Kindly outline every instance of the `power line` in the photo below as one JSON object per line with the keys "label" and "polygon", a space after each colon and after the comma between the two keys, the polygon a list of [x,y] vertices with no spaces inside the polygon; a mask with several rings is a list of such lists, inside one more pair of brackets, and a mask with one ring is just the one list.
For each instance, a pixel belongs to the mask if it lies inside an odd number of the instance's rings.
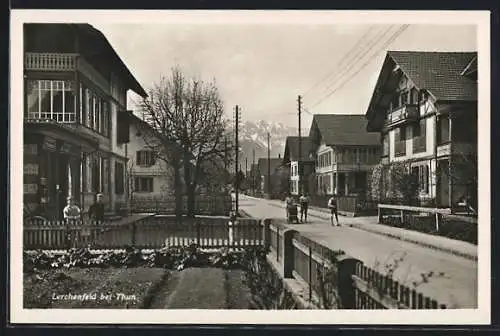
{"label": "power line", "polygon": [[369,43],[367,47],[360,50],[357,54],[353,56],[351,60],[344,68],[339,71],[333,81],[326,87],[324,91],[326,92],[336,85],[337,85],[340,80],[344,77],[353,66],[360,61],[383,40],[390,31],[394,26],[392,25],[386,29],[378,35],[378,37],[373,39],[371,43]]}
{"label": "power line", "polygon": [[330,76],[334,74],[337,70],[344,62],[348,58],[349,54],[355,50],[368,35],[371,31],[372,26],[369,26],[367,30],[352,48],[348,51],[346,53],[342,59],[337,64],[336,68],[329,73],[322,79],[307,90],[303,95],[303,96],[307,96],[312,90],[320,85],[326,81]]}
{"label": "power line", "polygon": [[323,98],[319,101],[314,104],[311,108],[315,107],[321,103],[326,99],[339,90],[343,87],[351,80],[362,70],[369,64],[373,61],[373,57],[377,55],[393,42],[393,41],[409,27],[409,25],[404,25],[403,27],[399,28],[383,46],[383,47],[378,50],[373,54],[371,56],[362,66],[343,82],[337,87],[329,93]]}

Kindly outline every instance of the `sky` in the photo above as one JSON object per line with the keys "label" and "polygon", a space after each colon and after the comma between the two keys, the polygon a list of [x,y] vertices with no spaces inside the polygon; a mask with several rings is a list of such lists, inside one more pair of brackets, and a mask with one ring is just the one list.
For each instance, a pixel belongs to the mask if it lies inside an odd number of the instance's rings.
{"label": "sky", "polygon": [[[402,25],[364,24],[290,24],[286,25],[258,24],[209,24],[205,25],[173,24],[107,24],[91,22],[97,29],[101,30],[139,82],[146,90],[163,75],[168,75],[172,66],[179,66],[189,76],[209,81],[215,79],[224,102],[227,116],[232,117],[235,105],[240,105],[242,120],[261,120],[281,122],[290,126],[297,126],[297,96],[302,94],[303,110],[303,127],[308,130],[313,114],[365,114],[376,81],[387,50],[452,51],[477,51],[476,28],[472,25],[410,25],[396,37]],[[131,94],[128,101],[134,101],[138,97]]]}

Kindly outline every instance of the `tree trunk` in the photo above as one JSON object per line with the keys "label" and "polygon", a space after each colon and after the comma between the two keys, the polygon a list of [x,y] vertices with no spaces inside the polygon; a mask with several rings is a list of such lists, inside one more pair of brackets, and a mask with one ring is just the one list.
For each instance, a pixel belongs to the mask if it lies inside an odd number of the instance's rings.
{"label": "tree trunk", "polygon": [[187,197],[187,216],[191,217],[195,217],[195,192],[196,186],[193,180],[193,175],[191,167],[190,158],[186,153],[184,156],[184,179],[186,187]]}
{"label": "tree trunk", "polygon": [[196,186],[192,183],[188,186],[187,191],[187,208],[188,216],[190,217],[194,217],[196,212],[195,205],[196,194],[195,193]]}
{"label": "tree trunk", "polygon": [[175,215],[178,222],[182,222],[183,203],[182,196],[182,185],[180,168],[178,165],[174,165],[174,179],[175,207]]}

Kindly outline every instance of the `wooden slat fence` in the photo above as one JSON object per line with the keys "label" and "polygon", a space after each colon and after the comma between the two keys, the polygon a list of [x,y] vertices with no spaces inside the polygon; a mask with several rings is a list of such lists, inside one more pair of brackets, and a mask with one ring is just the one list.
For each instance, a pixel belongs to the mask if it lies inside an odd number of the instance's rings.
{"label": "wooden slat fence", "polygon": [[227,247],[233,249],[259,245],[263,244],[263,228],[260,220],[249,218],[240,219],[235,223],[230,223],[228,217],[198,217],[193,220],[185,218],[179,223],[174,216],[154,216],[124,225],[114,222],[106,222],[97,224],[89,221],[75,221],[69,224],[61,221],[52,222],[44,221],[30,221],[24,225],[24,250],[39,249],[63,249],[71,247],[84,247],[89,246],[96,249],[121,249],[127,246],[134,246],[138,248],[149,249],[161,248],[167,246],[184,246],[194,243],[204,248],[210,248]]}

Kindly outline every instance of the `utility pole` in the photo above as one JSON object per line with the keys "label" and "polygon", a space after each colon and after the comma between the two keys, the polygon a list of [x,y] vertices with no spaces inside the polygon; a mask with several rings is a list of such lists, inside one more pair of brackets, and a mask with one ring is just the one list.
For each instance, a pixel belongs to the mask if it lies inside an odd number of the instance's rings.
{"label": "utility pole", "polygon": [[256,178],[255,173],[255,148],[253,148],[252,151],[253,158],[252,165],[252,186],[253,196],[255,196],[255,188],[256,190],[255,182]]}
{"label": "utility pole", "polygon": [[267,136],[268,156],[267,168],[268,172],[267,171],[268,178],[268,182],[267,186],[269,198],[271,194],[271,188],[270,171],[270,134],[268,131]]}
{"label": "utility pole", "polygon": [[239,170],[238,172],[239,164],[239,134],[238,136],[240,119],[239,113],[239,109],[238,105],[236,105],[235,110],[235,198],[236,196],[235,203],[235,207],[236,215],[238,215],[239,207]]}
{"label": "utility pole", "polygon": [[302,156],[302,147],[301,126],[301,106],[302,102],[301,100],[302,96],[298,95],[298,136],[299,140],[298,157],[298,171],[299,175],[298,188],[299,196],[302,192],[302,180],[303,178],[301,162]]}

